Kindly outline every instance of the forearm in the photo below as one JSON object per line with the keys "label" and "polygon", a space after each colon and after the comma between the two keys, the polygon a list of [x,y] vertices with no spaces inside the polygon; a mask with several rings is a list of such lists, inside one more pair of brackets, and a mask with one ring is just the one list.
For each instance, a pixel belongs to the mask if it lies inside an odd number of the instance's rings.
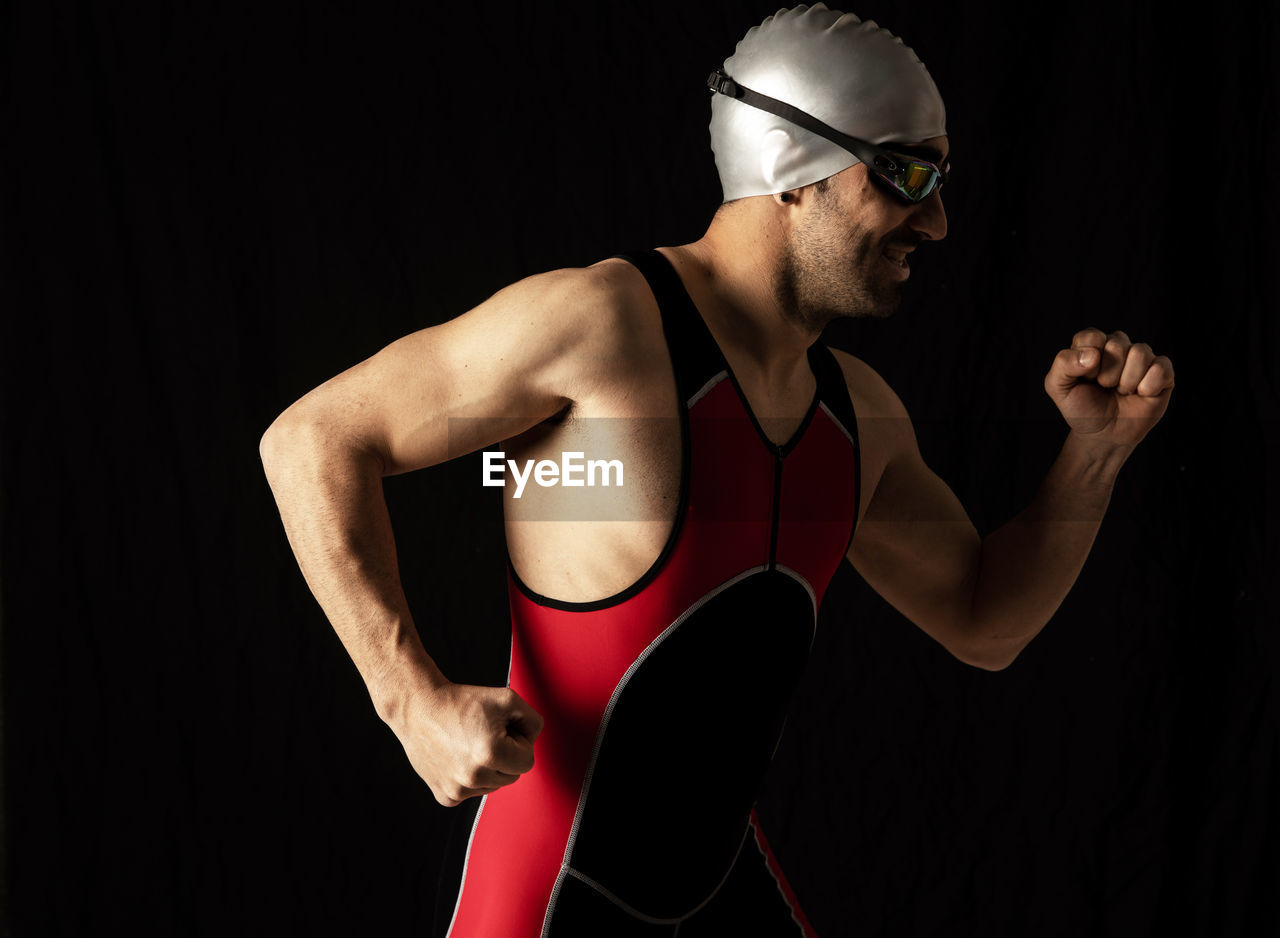
{"label": "forearm", "polygon": [[394,726],[411,687],[448,683],[420,642],[399,577],[394,537],[382,487],[382,465],[375,455],[341,443],[326,427],[301,419],[280,418],[264,435],[261,446],[262,459],[289,541],[307,583],[364,679],[379,715]]}
{"label": "forearm", "polygon": [[1048,622],[1074,584],[1091,549],[1111,497],[1115,479],[1132,447],[1098,447],[1071,433],[1032,502],[1025,510],[982,540],[969,628],[976,660],[990,667],[1005,667]]}

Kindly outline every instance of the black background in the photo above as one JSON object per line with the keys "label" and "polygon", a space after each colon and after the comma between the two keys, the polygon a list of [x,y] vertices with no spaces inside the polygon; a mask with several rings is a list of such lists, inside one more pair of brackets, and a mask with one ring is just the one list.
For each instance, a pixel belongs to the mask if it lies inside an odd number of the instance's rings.
{"label": "black background", "polygon": [[[472,807],[444,810],[416,778],[296,569],[257,458],[259,435],[290,401],[401,335],[455,316],[522,275],[699,237],[718,201],[702,79],[775,4],[750,2],[384,6],[337,2],[166,6],[83,2],[23,3],[0,11],[3,50],[3,563],[4,926],[15,935],[431,935],[446,846],[465,837]],[[1254,935],[1280,922],[1280,657],[1276,600],[1278,243],[1276,6],[1258,0],[1176,16],[1166,4],[876,3],[854,10],[902,35],[928,65],[947,102],[953,157],[948,239],[919,251],[905,308],[890,322],[840,324],[828,337],[878,368],[912,411],[925,457],[986,533],[1028,502],[1066,432],[1040,384],[1053,355],[1083,326],[1119,329],[1174,359],[1178,385],[1168,414],[1126,466],[1089,563],[1064,607],[1009,670],[991,675],[961,665],[877,598],[846,565],[831,587],[816,649],[764,799],[776,848],[820,935]],[[466,460],[386,482],[407,591],[428,647],[455,681],[504,682],[507,626],[498,505]],[[688,779],[690,793],[714,797],[714,780]]]}

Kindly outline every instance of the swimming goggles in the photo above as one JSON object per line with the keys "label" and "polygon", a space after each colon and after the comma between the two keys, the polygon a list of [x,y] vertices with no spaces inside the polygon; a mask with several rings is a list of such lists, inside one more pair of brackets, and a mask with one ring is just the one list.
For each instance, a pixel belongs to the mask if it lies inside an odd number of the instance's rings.
{"label": "swimming goggles", "polygon": [[776,115],[832,142],[854,155],[871,170],[870,178],[907,205],[919,203],[944,185],[949,178],[950,166],[941,167],[936,163],[911,154],[894,152],[840,132],[803,111],[772,97],[751,90],[737,83],[719,68],[707,78],[707,85],[711,90]]}

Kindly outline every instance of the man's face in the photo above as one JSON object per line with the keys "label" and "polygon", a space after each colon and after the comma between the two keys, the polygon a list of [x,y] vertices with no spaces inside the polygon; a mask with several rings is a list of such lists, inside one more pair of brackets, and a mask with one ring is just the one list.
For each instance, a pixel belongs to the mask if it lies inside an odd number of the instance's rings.
{"label": "man's face", "polygon": [[[824,192],[808,186],[793,214],[793,222],[774,289],[784,313],[815,331],[836,317],[889,317],[899,306],[904,285],[910,274],[908,255],[922,240],[940,240],[946,233],[946,215],[938,192],[911,206],[891,196],[868,178],[866,165],[857,163],[828,180]],[[918,156],[930,150],[944,162],[948,157],[947,137],[937,137],[909,147]]]}

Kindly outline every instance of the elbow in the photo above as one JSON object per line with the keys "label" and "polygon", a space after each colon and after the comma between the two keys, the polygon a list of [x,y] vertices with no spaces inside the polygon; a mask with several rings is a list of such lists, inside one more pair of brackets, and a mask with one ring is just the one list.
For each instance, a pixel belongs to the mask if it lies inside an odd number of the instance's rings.
{"label": "elbow", "polygon": [[974,555],[970,574],[966,579],[964,611],[957,619],[956,635],[958,648],[951,651],[955,656],[972,667],[990,672],[1003,671],[1011,665],[1030,638],[1021,638],[1008,634],[1007,626],[996,621],[985,608],[980,608],[978,585],[982,556],[980,547]]}
{"label": "elbow", "polygon": [[1013,657],[977,656],[971,655],[960,659],[967,664],[975,668],[990,672],[997,672],[1005,670],[1013,661]]}
{"label": "elbow", "polygon": [[268,483],[275,492],[301,475],[308,478],[354,470],[381,478],[385,473],[385,460],[378,448],[355,441],[313,410],[304,410],[295,405],[278,416],[259,439],[259,454]]}
{"label": "elbow", "polygon": [[276,454],[280,432],[278,428],[279,418],[266,429],[260,439],[258,449],[260,459],[268,473]]}
{"label": "elbow", "polygon": [[951,655],[968,666],[990,672],[1002,671],[1009,667],[1026,644],[1026,640],[1003,634],[1000,629],[992,627],[992,623],[983,623],[971,614],[951,622],[951,627],[938,634],[944,646]]}
{"label": "elbow", "polygon": [[1011,665],[1022,649],[1023,645],[991,639],[969,640],[960,648],[950,649],[954,656],[969,666],[990,672],[1003,671]]}
{"label": "elbow", "polygon": [[279,415],[265,431],[259,441],[259,456],[269,484],[274,489],[288,466],[298,461],[300,455],[311,449],[312,429],[290,409]]}

